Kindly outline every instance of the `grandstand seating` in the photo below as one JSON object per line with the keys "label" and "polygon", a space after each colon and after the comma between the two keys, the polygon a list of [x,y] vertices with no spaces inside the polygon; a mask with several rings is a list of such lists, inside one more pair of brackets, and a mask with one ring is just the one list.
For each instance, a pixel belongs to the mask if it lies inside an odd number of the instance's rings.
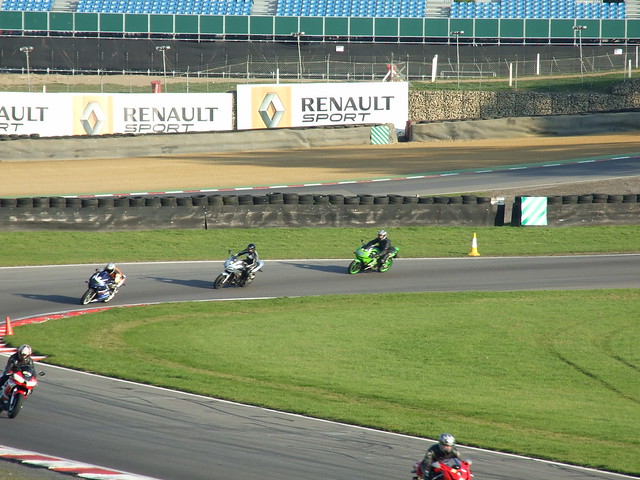
{"label": "grandstand seating", "polygon": [[[620,19],[626,18],[626,6],[625,2],[615,3],[606,3],[600,0],[493,0],[459,1],[452,0],[449,17],[456,19]],[[282,16],[339,17],[408,18],[421,18],[425,16],[428,0],[277,0],[275,15]],[[79,0],[76,7],[76,12],[213,15],[250,15],[254,0]],[[52,11],[53,0],[0,0],[0,11]]]}
{"label": "grandstand seating", "polygon": [[0,10],[9,11],[50,11],[54,0],[4,0],[0,5]]}
{"label": "grandstand seating", "polygon": [[213,15],[247,15],[251,14],[252,0],[247,0],[79,0],[76,12],[124,13],[163,14],[190,14]]}
{"label": "grandstand seating", "polygon": [[395,0],[278,0],[276,14],[280,16],[323,16],[334,17],[338,16],[351,17],[368,17],[385,18],[400,17],[419,18],[424,17],[426,0],[405,0],[401,1]]}
{"label": "grandstand seating", "polygon": [[500,18],[507,19],[512,18],[529,19],[626,19],[625,3],[606,3],[599,1],[589,1],[581,2],[574,0],[497,0],[493,1],[462,2],[453,1],[451,7],[450,18]]}

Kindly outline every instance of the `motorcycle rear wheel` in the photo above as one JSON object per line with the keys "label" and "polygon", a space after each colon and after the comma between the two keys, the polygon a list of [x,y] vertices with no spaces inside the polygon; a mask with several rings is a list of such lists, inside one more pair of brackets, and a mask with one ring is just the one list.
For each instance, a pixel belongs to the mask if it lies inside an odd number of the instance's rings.
{"label": "motorcycle rear wheel", "polygon": [[217,289],[221,288],[224,286],[225,280],[226,277],[222,274],[221,274],[217,276],[214,282],[214,288]]}
{"label": "motorcycle rear wheel", "polygon": [[359,260],[355,260],[350,263],[350,264],[348,268],[348,273],[351,274],[356,274],[360,272],[362,270],[363,266],[362,262],[359,261]]}
{"label": "motorcycle rear wheel", "polygon": [[90,289],[88,289],[83,295],[81,298],[81,305],[85,305],[89,303],[94,299],[96,294],[94,290]]}
{"label": "motorcycle rear wheel", "polygon": [[384,272],[388,271],[391,267],[393,263],[393,258],[389,258],[388,260],[384,262],[384,264],[380,267],[379,271],[383,273]]}
{"label": "motorcycle rear wheel", "polygon": [[21,410],[24,399],[25,398],[23,393],[17,393],[10,403],[8,411],[8,418],[15,418]]}

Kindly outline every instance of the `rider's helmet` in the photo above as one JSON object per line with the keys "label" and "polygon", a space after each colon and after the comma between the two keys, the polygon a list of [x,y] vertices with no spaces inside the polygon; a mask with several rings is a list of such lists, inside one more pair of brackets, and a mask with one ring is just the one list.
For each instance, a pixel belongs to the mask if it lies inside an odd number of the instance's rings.
{"label": "rider's helmet", "polygon": [[256,246],[254,243],[251,243],[247,245],[247,250],[251,253],[255,252]]}
{"label": "rider's helmet", "polygon": [[450,451],[453,447],[455,443],[455,438],[450,434],[446,433],[442,433],[439,437],[438,439],[439,443],[443,449],[443,450],[447,451]]}
{"label": "rider's helmet", "polygon": [[111,274],[112,273],[113,273],[116,267],[116,265],[112,262],[110,262],[106,265],[105,270],[105,271]]}
{"label": "rider's helmet", "polygon": [[386,238],[387,236],[387,231],[385,230],[380,230],[378,233],[378,238],[382,240]]}
{"label": "rider's helmet", "polygon": [[26,344],[20,346],[17,350],[18,355],[20,359],[20,360],[24,360],[28,359],[31,355],[32,354],[32,350],[30,346]]}

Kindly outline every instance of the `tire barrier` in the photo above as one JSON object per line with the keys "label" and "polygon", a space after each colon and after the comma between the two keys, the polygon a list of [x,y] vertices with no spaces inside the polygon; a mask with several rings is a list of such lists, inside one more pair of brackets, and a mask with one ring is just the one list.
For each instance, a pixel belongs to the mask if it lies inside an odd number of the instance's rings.
{"label": "tire barrier", "polygon": [[215,195],[209,195],[208,198],[208,204],[211,206],[222,206],[224,203],[223,196],[218,194],[213,194]]}
{"label": "tire barrier", "polygon": [[89,208],[98,207],[98,199],[96,198],[85,198],[81,199],[81,207],[84,208]]}
{"label": "tire barrier", "polygon": [[63,197],[49,197],[49,206],[52,208],[61,208],[66,206],[66,199]]}
{"label": "tire barrier", "polygon": [[236,195],[230,195],[228,196],[224,196],[223,199],[223,204],[226,205],[238,205],[239,203],[238,196]]}
{"label": "tire barrier", "polygon": [[36,208],[48,208],[50,204],[49,197],[34,197],[33,200],[33,207]]}
{"label": "tire barrier", "polygon": [[[404,196],[396,194],[382,195],[361,194],[353,196],[345,196],[341,194],[303,194],[274,192],[263,195],[224,195],[220,194],[184,196],[137,196],[103,197],[34,197],[0,198],[0,207],[41,208],[127,207],[191,206],[206,207],[225,206],[278,205],[373,205],[426,204],[472,205],[492,203],[492,198],[472,195],[454,196]],[[553,196],[547,197],[547,204],[558,205],[604,203],[640,203],[640,194],[594,194]],[[518,202],[523,196],[517,196],[514,201]]]}
{"label": "tire barrier", "polygon": [[333,205],[343,205],[345,204],[345,200],[344,195],[338,194],[331,194],[333,195],[329,195],[329,203]]}
{"label": "tire barrier", "polygon": [[201,206],[208,205],[208,199],[206,195],[197,195],[192,197],[192,202],[194,206]]}
{"label": "tire barrier", "polygon": [[128,207],[129,205],[129,198],[127,197],[116,197],[114,200],[114,207]]}
{"label": "tire barrier", "polygon": [[[164,228],[202,228],[202,222],[209,228],[246,227],[266,227],[368,226],[373,223],[394,226],[451,225],[495,226],[504,225],[505,206],[493,204],[491,197],[470,195],[458,196],[411,196],[394,194],[384,195],[363,194],[347,196],[335,194],[302,194],[273,192],[262,195],[213,194],[209,195],[170,196],[70,197],[34,197],[0,198],[0,230],[37,228],[42,229],[131,229]],[[636,225],[640,223],[640,194],[612,194],[590,193],[581,195],[547,196],[549,226],[563,226],[592,224],[621,225]],[[519,218],[513,215],[520,209],[522,196],[517,196],[513,207],[511,225],[519,225]]]}
{"label": "tire barrier", "polygon": [[20,208],[32,208],[33,206],[33,199],[29,197],[30,198],[18,198],[17,201],[17,207]]}
{"label": "tire barrier", "polygon": [[170,196],[168,197],[162,197],[161,200],[161,206],[168,206],[173,207],[177,206],[177,198],[175,197]]}

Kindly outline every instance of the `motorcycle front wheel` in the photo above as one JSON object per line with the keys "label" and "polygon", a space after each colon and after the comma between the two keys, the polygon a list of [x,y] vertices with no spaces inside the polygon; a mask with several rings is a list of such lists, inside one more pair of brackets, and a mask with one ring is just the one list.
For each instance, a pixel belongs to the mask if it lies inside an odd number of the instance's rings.
{"label": "motorcycle front wheel", "polygon": [[15,418],[18,414],[22,407],[23,402],[25,397],[23,393],[17,393],[11,400],[8,411],[8,418]]}
{"label": "motorcycle front wheel", "polygon": [[81,305],[85,305],[91,302],[94,298],[96,294],[94,290],[90,289],[88,289],[81,298]]}
{"label": "motorcycle front wheel", "polygon": [[355,274],[359,273],[362,269],[363,265],[359,260],[355,260],[350,263],[350,264],[348,268],[348,273],[351,274]]}
{"label": "motorcycle front wheel", "polygon": [[214,283],[214,287],[215,289],[222,288],[224,285],[226,277],[222,274],[221,274],[215,279]]}

